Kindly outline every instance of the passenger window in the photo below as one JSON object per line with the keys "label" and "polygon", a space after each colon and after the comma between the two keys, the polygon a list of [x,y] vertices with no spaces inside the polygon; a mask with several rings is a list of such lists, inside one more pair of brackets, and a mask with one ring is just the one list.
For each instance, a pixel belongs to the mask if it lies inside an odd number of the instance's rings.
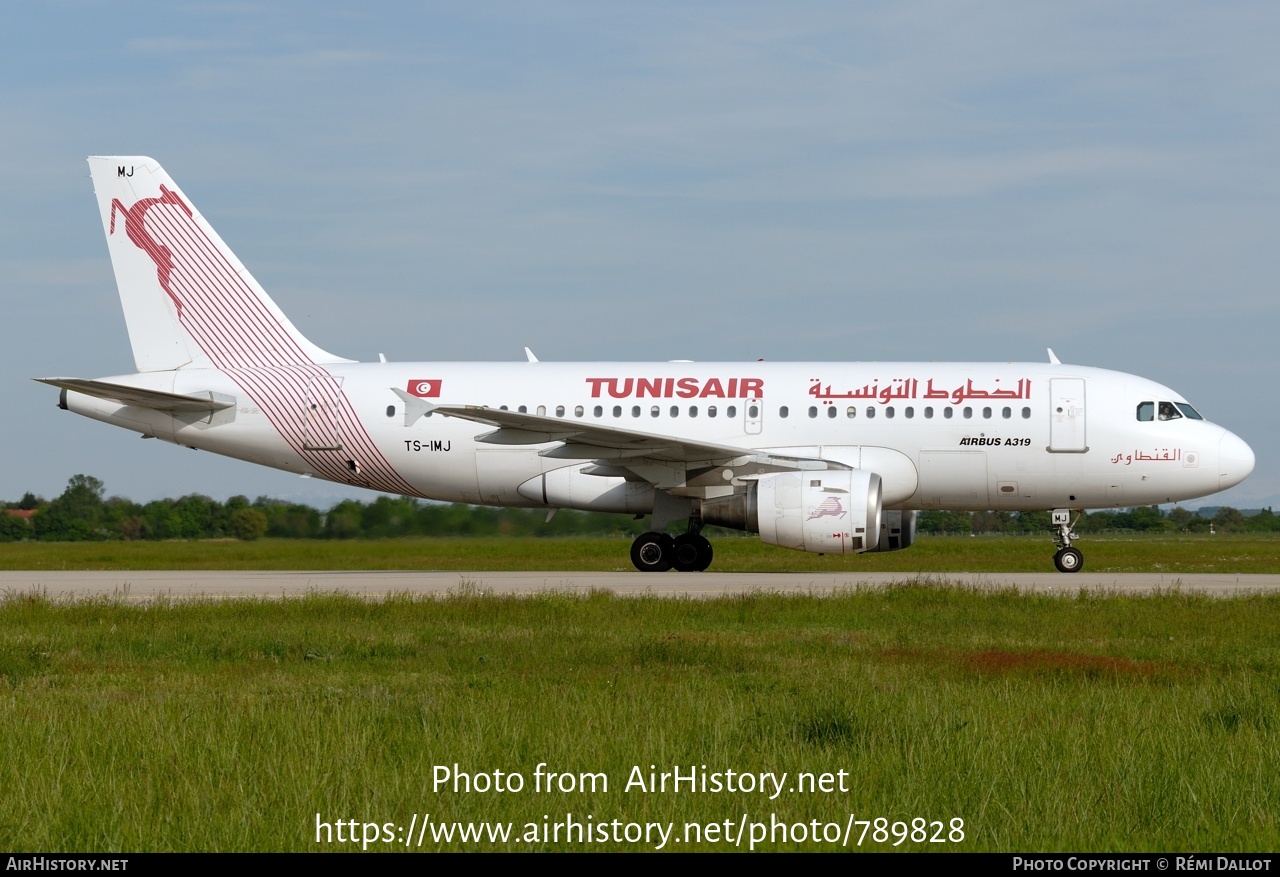
{"label": "passenger window", "polygon": [[519,413],[527,413],[527,406],[523,405],[519,405],[517,409]]}
{"label": "passenger window", "polygon": [[736,406],[731,405],[726,407],[726,416],[730,418],[736,417]]}
{"label": "passenger window", "polygon": [[633,418],[637,418],[641,416],[641,407],[637,405],[638,406],[633,406],[632,410],[632,414]]}
{"label": "passenger window", "polygon": [[537,412],[536,412],[538,416],[546,416],[546,409],[545,405],[541,405],[537,407]]}
{"label": "passenger window", "polygon": [[904,414],[906,418],[911,419],[914,417],[914,408],[910,406],[904,409]]}
{"label": "passenger window", "polygon": [[754,419],[759,417],[759,409],[757,405],[753,404],[748,407],[748,417]]}
{"label": "passenger window", "polygon": [[808,410],[808,415],[811,419],[817,417],[817,408],[814,406],[810,406]]}
{"label": "passenger window", "polygon": [[674,418],[678,417],[679,413],[679,407],[674,405],[670,409],[670,417]]}
{"label": "passenger window", "polygon": [[622,415],[622,410],[621,406],[614,406],[612,412],[613,418],[620,418]]}
{"label": "passenger window", "polygon": [[698,415],[698,410],[697,406],[690,406],[689,411],[689,416],[692,418],[696,418]]}
{"label": "passenger window", "polygon": [[944,419],[952,419],[953,415],[953,408],[949,406],[944,409]]}
{"label": "passenger window", "polygon": [[893,406],[888,406],[885,410],[885,417],[892,419],[895,415],[895,410]]}
{"label": "passenger window", "polygon": [[855,406],[848,406],[846,414],[847,418],[852,419],[856,417],[857,410]]}
{"label": "passenger window", "polygon": [[990,419],[992,416],[992,408],[988,407],[984,407],[982,415],[984,419]]}
{"label": "passenger window", "polygon": [[709,406],[707,414],[710,418],[715,418],[717,414],[717,410],[716,406]]}
{"label": "passenger window", "polygon": [[1030,407],[1023,407],[1022,411],[1022,415],[1023,419],[1030,419],[1031,415],[1031,411]]}
{"label": "passenger window", "polygon": [[603,410],[602,406],[596,405],[593,410],[593,417],[599,418],[603,416]]}
{"label": "passenger window", "polygon": [[556,407],[556,413],[555,411],[557,417],[563,417],[565,413],[565,408],[562,404]]}
{"label": "passenger window", "polygon": [[934,410],[931,406],[927,406],[924,410],[924,417],[927,419],[932,419],[934,415]]}
{"label": "passenger window", "polygon": [[1137,407],[1137,420],[1140,422],[1149,422],[1154,420],[1154,413],[1155,407],[1153,401],[1145,401],[1139,403]]}
{"label": "passenger window", "polygon": [[656,418],[660,416],[660,407],[656,405],[651,407],[651,417]]}
{"label": "passenger window", "polygon": [[828,412],[828,418],[831,419],[836,417],[838,413],[836,408],[833,406],[829,406],[827,410]]}
{"label": "passenger window", "polygon": [[789,410],[788,406],[781,406],[779,410],[779,418],[787,418],[789,414]]}
{"label": "passenger window", "polygon": [[966,419],[972,419],[973,411],[972,407],[966,406],[963,410],[963,417]]}
{"label": "passenger window", "polygon": [[[580,417],[584,416],[584,407],[580,405],[577,405],[574,412],[576,417]],[[599,410],[597,407],[597,413]]]}
{"label": "passenger window", "polygon": [[875,417],[876,412],[874,407],[868,406],[866,410],[866,414],[867,418],[872,419]]}
{"label": "passenger window", "polygon": [[1003,419],[1010,419],[1012,415],[1012,409],[1009,407],[1004,407],[1002,410],[1002,415]]}
{"label": "passenger window", "polygon": [[396,409],[394,405],[389,405],[386,410],[386,416],[390,418],[390,417],[394,417]]}

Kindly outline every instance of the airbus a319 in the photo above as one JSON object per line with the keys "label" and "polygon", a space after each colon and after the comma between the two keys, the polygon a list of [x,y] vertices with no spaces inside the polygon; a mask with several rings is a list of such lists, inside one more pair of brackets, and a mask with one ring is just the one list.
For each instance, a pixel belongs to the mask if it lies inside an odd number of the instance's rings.
{"label": "airbus a319", "polygon": [[[355,362],[321,350],[295,328],[156,161],[147,157],[92,157],[89,164],[138,372],[95,379],[41,378],[61,390],[59,407],[155,438],[329,481],[426,499],[509,507],[588,510],[652,516],[650,530],[631,544],[631,560],[640,571],[701,571],[712,565],[713,548],[700,530],[715,525],[757,533],[767,544],[821,554],[900,550],[913,544],[918,510],[1052,510],[1059,571],[1076,572],[1084,563],[1072,530],[1073,515],[1081,509],[1168,503],[1212,494],[1241,482],[1254,469],[1254,454],[1244,440],[1208,420],[1176,391],[1142,377],[1059,362],[1051,350],[1046,363],[539,362],[527,349],[525,363]],[[677,536],[664,532],[676,521],[685,525]]]}

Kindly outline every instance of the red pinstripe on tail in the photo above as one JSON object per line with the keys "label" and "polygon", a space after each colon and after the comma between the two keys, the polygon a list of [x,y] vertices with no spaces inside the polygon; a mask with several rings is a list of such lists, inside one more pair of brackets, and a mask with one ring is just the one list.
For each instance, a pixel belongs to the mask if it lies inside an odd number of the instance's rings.
{"label": "red pinstripe on tail", "polygon": [[[346,362],[316,347],[293,326],[154,160],[142,158],[90,159],[139,371],[208,366],[223,371],[251,399],[295,452],[321,477],[395,493],[415,493],[377,448],[327,364]],[[153,264],[151,273],[121,250],[116,219],[122,213],[124,237]],[[104,197],[104,186],[126,195],[142,190],[144,197]],[[317,429],[329,436],[324,442],[315,439]],[[360,461],[355,473],[347,461]]]}

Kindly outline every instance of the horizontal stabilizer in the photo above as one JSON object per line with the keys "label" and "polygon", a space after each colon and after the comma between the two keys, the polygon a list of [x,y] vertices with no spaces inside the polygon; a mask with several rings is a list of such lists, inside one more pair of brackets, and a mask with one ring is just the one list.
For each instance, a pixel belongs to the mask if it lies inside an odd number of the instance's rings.
{"label": "horizontal stabilizer", "polygon": [[234,399],[219,393],[207,392],[200,394],[176,394],[93,380],[64,378],[34,379],[64,389],[125,405],[167,412],[209,412],[233,407],[236,403]]}

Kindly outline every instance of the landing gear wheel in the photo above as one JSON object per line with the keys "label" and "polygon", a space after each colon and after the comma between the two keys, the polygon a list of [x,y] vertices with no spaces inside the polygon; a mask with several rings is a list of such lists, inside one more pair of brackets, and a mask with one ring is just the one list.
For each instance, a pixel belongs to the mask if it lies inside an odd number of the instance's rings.
{"label": "landing gear wheel", "polygon": [[1054,563],[1059,572],[1068,573],[1078,572],[1083,567],[1083,554],[1077,549],[1068,547],[1061,549],[1055,554]]}
{"label": "landing gear wheel", "polygon": [[673,539],[667,534],[652,532],[641,535],[634,540],[630,550],[631,559],[637,570],[644,572],[664,572],[671,569],[675,555]]}
{"label": "landing gear wheel", "polygon": [[691,533],[687,533],[674,537],[673,565],[676,570],[682,572],[703,571],[709,567],[713,558],[713,552],[711,544],[705,537]]}

